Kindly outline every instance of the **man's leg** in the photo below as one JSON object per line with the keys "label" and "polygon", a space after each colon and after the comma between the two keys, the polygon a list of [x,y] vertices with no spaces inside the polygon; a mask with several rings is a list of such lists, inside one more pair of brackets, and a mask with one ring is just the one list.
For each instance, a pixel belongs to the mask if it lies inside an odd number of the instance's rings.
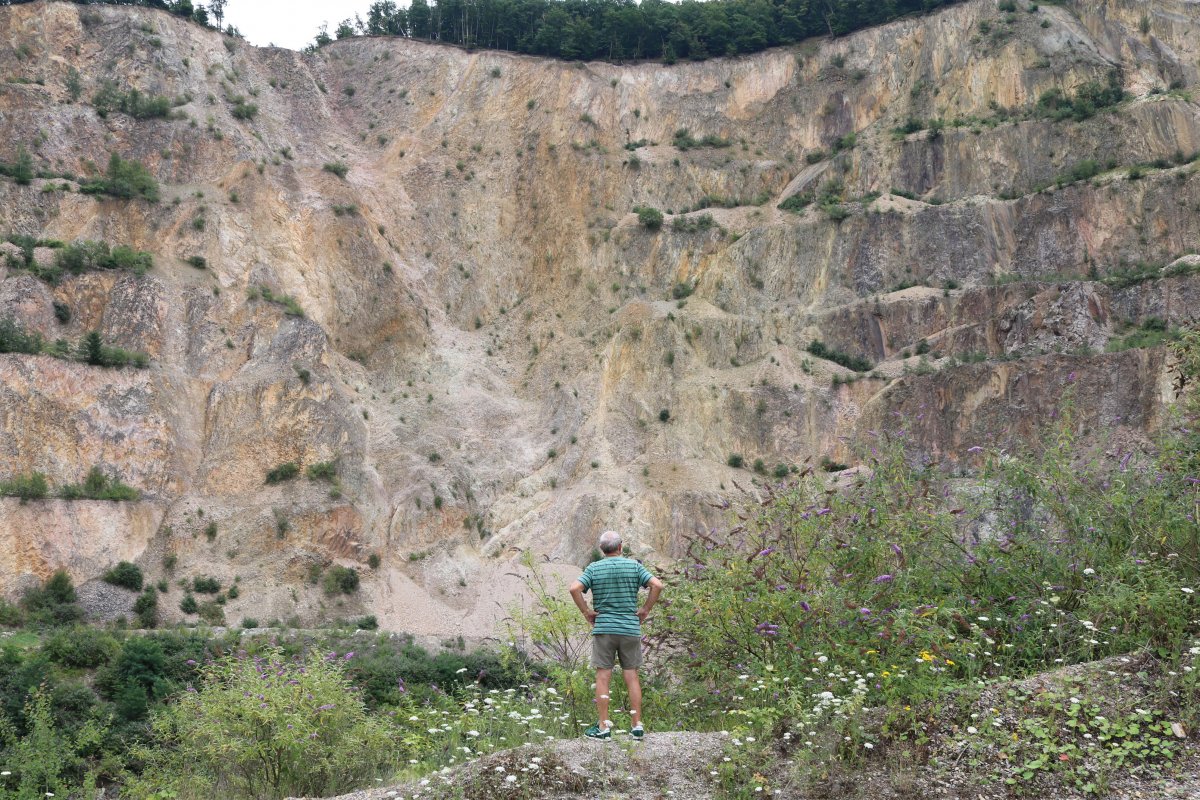
{"label": "man's leg", "polygon": [[[597,708],[599,716],[599,725],[603,728],[609,718],[610,692],[610,687],[612,672],[612,667],[596,670],[596,687],[595,691]],[[640,690],[639,692],[639,703],[640,701]]]}
{"label": "man's leg", "polygon": [[623,675],[628,694],[631,718],[631,728],[635,728],[641,723],[642,693],[637,669],[623,669]]}

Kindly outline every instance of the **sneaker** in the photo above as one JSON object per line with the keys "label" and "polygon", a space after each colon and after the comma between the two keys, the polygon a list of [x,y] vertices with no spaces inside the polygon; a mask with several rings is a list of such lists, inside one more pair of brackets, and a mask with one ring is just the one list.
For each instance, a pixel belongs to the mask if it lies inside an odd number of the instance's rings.
{"label": "sneaker", "polygon": [[631,729],[630,733],[634,738],[639,740],[643,738],[644,734],[644,730],[641,724]]}
{"label": "sneaker", "polygon": [[611,739],[611,729],[606,727],[601,727],[598,723],[586,729],[584,733],[585,737],[594,739],[607,740]]}

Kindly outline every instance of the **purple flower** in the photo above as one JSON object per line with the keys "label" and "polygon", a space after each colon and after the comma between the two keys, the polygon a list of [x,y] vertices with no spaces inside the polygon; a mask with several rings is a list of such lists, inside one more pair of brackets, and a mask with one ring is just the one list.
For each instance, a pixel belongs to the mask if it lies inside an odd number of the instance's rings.
{"label": "purple flower", "polygon": [[864,607],[859,609],[859,613],[864,616],[868,616],[872,613],[870,609]]}
{"label": "purple flower", "polygon": [[193,659],[188,659],[185,663],[189,666],[193,666],[197,665],[197,661]]}
{"label": "purple flower", "polygon": [[899,556],[903,555],[902,550],[900,546],[894,543],[893,542],[890,546],[892,550],[895,554]]}
{"label": "purple flower", "polygon": [[335,704],[325,704],[317,707],[316,711],[321,711],[330,710],[335,708]]}
{"label": "purple flower", "polygon": [[969,448],[967,452],[970,453],[975,453],[982,452],[983,448],[980,446],[974,446]]}
{"label": "purple flower", "polygon": [[799,605],[806,612],[811,612],[811,608],[809,604],[805,601],[801,601]]}
{"label": "purple flower", "polygon": [[893,576],[889,574],[882,574],[875,578],[872,582],[876,584],[892,582]]}
{"label": "purple flower", "polygon": [[350,651],[345,654],[344,658],[345,660],[349,660],[353,659],[355,655],[355,651]]}

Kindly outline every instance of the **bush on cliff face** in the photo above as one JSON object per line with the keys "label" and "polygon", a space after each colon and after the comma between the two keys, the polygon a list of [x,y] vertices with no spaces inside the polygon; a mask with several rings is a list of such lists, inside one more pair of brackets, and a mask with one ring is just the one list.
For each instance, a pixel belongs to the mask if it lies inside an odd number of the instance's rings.
{"label": "bush on cliff face", "polygon": [[18,497],[23,504],[31,500],[39,500],[47,498],[49,490],[46,476],[38,471],[23,475],[18,475],[7,481],[0,481],[0,496]]}
{"label": "bush on cliff face", "polygon": [[[117,368],[132,365],[136,367],[143,368],[149,364],[149,358],[145,353],[125,350],[121,348],[104,345],[99,332],[91,331],[79,343],[79,357],[90,365]],[[131,499],[129,498],[91,498],[95,499]]]}
{"label": "bush on cliff face", "polygon": [[[135,501],[140,499],[140,491],[124,483],[118,478],[110,477],[99,466],[92,466],[82,484],[73,484],[61,487],[60,495],[63,499],[74,500],[100,500],[117,502],[126,501]],[[138,586],[129,588],[141,589],[140,582]]]}
{"label": "bush on cliff face", "polygon": [[136,250],[127,246],[120,245],[113,247],[102,241],[79,241],[64,246],[56,253],[55,264],[58,269],[77,275],[93,270],[114,270],[129,271],[139,275],[143,274],[153,266],[153,259],[150,253]]}
{"label": "bush on cliff face", "polygon": [[639,206],[634,209],[638,217],[639,224],[649,230],[657,230],[661,228],[663,223],[664,217],[662,212],[657,209],[650,207]]}
{"label": "bush on cliff face", "polygon": [[44,341],[39,334],[26,332],[19,324],[10,318],[0,318],[0,353],[13,353],[36,354],[41,352],[44,346]]}
{"label": "bush on cliff face", "polygon": [[21,599],[21,607],[29,614],[29,622],[35,625],[50,627],[74,623],[82,618],[82,610],[77,603],[77,595],[71,578],[63,569],[53,573],[41,587],[27,589]]}
{"label": "bush on cliff face", "polygon": [[103,580],[107,583],[134,591],[141,591],[143,584],[143,574],[139,567],[127,561],[122,561],[104,573]]}
{"label": "bush on cliff face", "polygon": [[172,106],[170,99],[164,96],[145,95],[135,87],[123,92],[113,81],[104,81],[93,99],[93,104],[99,116],[103,118],[114,111],[118,111],[136,119],[167,118],[170,114]]}
{"label": "bush on cliff face", "polygon": [[1106,83],[1091,81],[1081,84],[1072,95],[1058,88],[1046,91],[1039,97],[1036,107],[1036,113],[1040,116],[1059,121],[1070,119],[1081,121],[1091,118],[1099,111],[1116,105],[1124,100],[1126,96],[1123,87],[1123,77],[1117,69],[1109,73]]}
{"label": "bush on cliff face", "polygon": [[265,478],[265,483],[269,485],[281,483],[292,480],[298,476],[300,472],[300,466],[294,462],[286,462],[275,467],[268,471]]}
{"label": "bush on cliff face", "polygon": [[360,576],[355,569],[334,564],[324,575],[322,581],[323,588],[326,594],[331,596],[339,594],[353,594],[359,588]]}
{"label": "bush on cliff face", "polygon": [[103,194],[122,199],[142,199],[153,203],[159,201],[159,188],[156,180],[146,167],[136,160],[123,160],[115,151],[111,156],[105,175],[88,180],[80,186],[80,191],[86,194]]}

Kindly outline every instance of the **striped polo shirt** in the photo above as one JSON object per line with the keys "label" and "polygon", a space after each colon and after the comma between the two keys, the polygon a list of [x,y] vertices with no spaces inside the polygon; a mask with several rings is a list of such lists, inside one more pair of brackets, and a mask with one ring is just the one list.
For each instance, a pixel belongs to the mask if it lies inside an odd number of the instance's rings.
{"label": "striped polo shirt", "polygon": [[592,630],[593,634],[610,634],[641,637],[640,621],[637,616],[639,589],[649,583],[653,576],[640,562],[620,556],[609,556],[590,564],[578,580],[593,596],[592,606],[598,615]]}

